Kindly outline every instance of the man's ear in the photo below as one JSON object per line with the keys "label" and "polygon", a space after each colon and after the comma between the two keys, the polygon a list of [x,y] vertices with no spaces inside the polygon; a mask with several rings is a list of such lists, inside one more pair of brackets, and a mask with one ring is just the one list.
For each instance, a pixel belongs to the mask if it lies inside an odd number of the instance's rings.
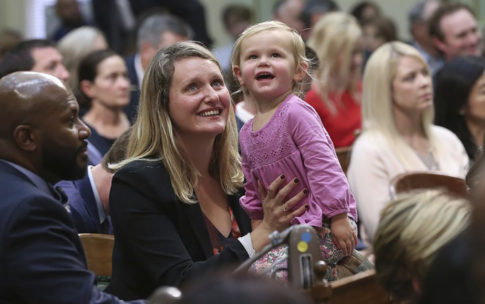
{"label": "man's ear", "polygon": [[242,78],[240,67],[238,65],[234,65],[236,66],[233,66],[233,72],[236,77],[238,81],[241,86],[244,86],[244,82]]}
{"label": "man's ear", "polygon": [[93,98],[93,93],[94,95],[93,88],[93,84],[91,83],[92,82],[87,80],[83,80],[79,83],[81,91],[87,96],[90,98]]}
{"label": "man's ear", "polygon": [[14,129],[13,134],[14,141],[21,150],[31,152],[35,151],[37,149],[37,145],[36,141],[38,140],[38,136],[34,131],[34,130],[31,125],[23,124],[19,125]]}
{"label": "man's ear", "polygon": [[297,83],[298,83],[304,80],[307,75],[308,65],[308,63],[306,62],[302,62],[302,63],[298,65],[294,75],[293,80]]}
{"label": "man's ear", "polygon": [[446,54],[447,46],[445,42],[436,37],[432,37],[432,41],[434,46],[441,52]]}

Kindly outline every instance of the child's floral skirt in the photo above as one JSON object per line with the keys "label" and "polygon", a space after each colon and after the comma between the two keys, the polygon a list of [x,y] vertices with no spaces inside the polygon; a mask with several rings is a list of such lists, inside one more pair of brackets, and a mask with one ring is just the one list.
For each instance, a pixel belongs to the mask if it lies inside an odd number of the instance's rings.
{"label": "child's floral skirt", "polygon": [[[373,265],[361,254],[354,250],[351,256],[344,256],[343,252],[335,244],[328,224],[324,224],[324,227],[316,229],[320,237],[321,258],[329,267],[325,278],[329,281],[332,281],[367,270],[372,269]],[[288,248],[286,244],[283,244],[271,250],[262,257],[252,264],[249,271],[270,276],[280,280],[287,281],[288,275],[286,270],[287,266]],[[355,231],[357,230],[357,226],[354,221],[350,221]]]}

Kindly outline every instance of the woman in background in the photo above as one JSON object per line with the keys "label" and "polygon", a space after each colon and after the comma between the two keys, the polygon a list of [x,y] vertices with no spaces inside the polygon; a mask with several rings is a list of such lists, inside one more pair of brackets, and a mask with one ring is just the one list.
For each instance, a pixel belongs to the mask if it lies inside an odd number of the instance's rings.
{"label": "woman in background", "polygon": [[448,129],[456,134],[463,144],[470,159],[475,160],[478,153],[482,151],[485,135],[485,58],[481,57],[468,56],[466,57],[457,57],[446,63],[442,69],[435,75],[436,92],[434,100],[435,108],[435,123]]}
{"label": "woman in background", "polygon": [[129,121],[122,109],[129,103],[129,93],[130,83],[127,74],[127,69],[124,61],[118,54],[111,50],[100,50],[91,53],[82,60],[80,64],[78,76],[81,90],[86,99],[90,101],[90,106],[88,111],[82,118],[92,131],[88,141],[93,144],[99,152],[103,155],[107,152],[115,140],[130,127]]}
{"label": "woman in background", "polygon": [[305,95],[305,101],[314,107],[320,117],[336,148],[351,146],[355,139],[355,132],[361,129],[361,71],[363,59],[362,40],[362,32],[355,18],[343,12],[333,12],[325,15],[317,22],[307,44],[316,52],[320,67],[314,72],[314,80],[311,90]]}
{"label": "woman in background", "polygon": [[437,172],[464,178],[468,168],[468,158],[463,146],[457,137],[447,129],[432,125],[433,117],[433,94],[432,81],[428,66],[423,58],[415,48],[400,42],[393,42],[385,44],[375,51],[368,61],[364,74],[363,95],[363,132],[359,137],[353,147],[348,176],[351,189],[356,199],[361,222],[361,233],[365,242],[370,244],[375,233],[379,219],[379,213],[390,199],[389,189],[392,178],[399,174],[414,171],[426,171]]}

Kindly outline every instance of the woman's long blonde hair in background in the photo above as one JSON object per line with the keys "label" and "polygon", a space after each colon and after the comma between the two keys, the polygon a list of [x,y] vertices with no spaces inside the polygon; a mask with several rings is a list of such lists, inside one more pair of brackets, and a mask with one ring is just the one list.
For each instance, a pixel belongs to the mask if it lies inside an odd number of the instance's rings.
{"label": "woman's long blonde hair in background", "polygon": [[[363,81],[362,109],[363,127],[363,131],[368,136],[372,136],[378,145],[388,146],[395,154],[406,169],[416,169],[416,164],[412,162],[415,158],[414,153],[398,132],[395,122],[393,109],[394,105],[392,93],[392,83],[395,77],[400,60],[404,57],[410,57],[419,61],[429,70],[427,63],[418,51],[413,47],[401,42],[395,42],[387,43],[378,48],[371,56],[368,61],[364,72]],[[432,154],[436,155],[441,153],[442,145],[437,138],[432,135],[431,128],[434,117],[434,111],[432,105],[421,114],[421,127],[425,136],[429,141]]]}
{"label": "woman's long blonde hair in background", "polygon": [[[357,90],[361,77],[359,70],[351,75],[350,70],[353,53],[361,39],[362,33],[359,25],[354,17],[344,12],[332,12],[326,14],[316,23],[314,28],[308,41],[308,46],[316,51],[319,62],[319,67],[315,73],[318,92],[327,107],[332,113],[337,113],[337,108],[329,99],[329,93],[335,91],[348,89],[353,95],[357,95]],[[345,80],[347,82],[345,87],[339,88],[328,87],[335,79]]]}
{"label": "woman's long blonde hair in background", "polygon": [[[151,160],[161,160],[170,175],[171,183],[175,193],[180,200],[186,203],[196,203],[194,196],[194,188],[197,184],[200,174],[194,165],[187,159],[184,148],[177,139],[176,131],[169,114],[169,93],[174,70],[174,62],[186,58],[197,57],[209,60],[215,63],[222,72],[220,65],[211,52],[204,47],[194,42],[180,42],[159,51],[152,60],[148,67],[143,80],[137,118],[133,126],[133,130],[128,145],[126,159],[112,167],[119,168],[133,161],[142,159]],[[243,176],[238,148],[238,137],[233,107],[230,105],[228,119],[225,130],[220,134],[216,136],[209,172],[212,176],[218,180],[223,190],[228,194],[235,194],[242,186]]]}

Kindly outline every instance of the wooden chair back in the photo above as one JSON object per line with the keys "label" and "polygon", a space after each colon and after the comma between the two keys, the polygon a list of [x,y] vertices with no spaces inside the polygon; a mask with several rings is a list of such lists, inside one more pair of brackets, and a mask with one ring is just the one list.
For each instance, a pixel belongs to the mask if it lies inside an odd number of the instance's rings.
{"label": "wooden chair back", "polygon": [[337,155],[338,160],[341,166],[344,173],[347,173],[348,165],[349,167],[350,162],[352,147],[350,146],[348,147],[346,147],[336,148],[335,151]]}
{"label": "wooden chair back", "polygon": [[98,276],[111,276],[112,272],[112,254],[114,243],[114,236],[107,234],[85,233],[80,233],[79,236],[80,237],[85,254],[88,266],[88,268],[92,271]]}
{"label": "wooden chair back", "polygon": [[363,272],[328,283],[324,278],[324,274],[328,266],[322,264],[318,265],[319,261],[315,267],[316,272],[319,277],[312,290],[307,293],[311,296],[315,303],[334,304],[390,304],[390,299],[389,295],[377,281],[375,270],[370,270]]}
{"label": "wooden chair back", "polygon": [[467,196],[467,187],[464,179],[447,175],[427,172],[411,172],[409,173],[405,173],[398,175],[391,180],[390,188],[391,198],[393,199],[400,193],[419,189],[444,188],[455,195],[462,196]]}

